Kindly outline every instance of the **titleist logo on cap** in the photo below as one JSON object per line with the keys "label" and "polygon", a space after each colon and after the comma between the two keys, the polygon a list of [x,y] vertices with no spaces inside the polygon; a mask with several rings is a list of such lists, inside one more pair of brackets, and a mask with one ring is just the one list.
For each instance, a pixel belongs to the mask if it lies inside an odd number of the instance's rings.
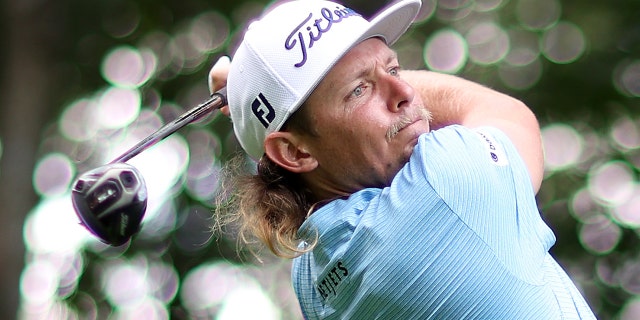
{"label": "titleist logo on cap", "polygon": [[[344,8],[336,7],[336,9],[332,11],[327,8],[322,8],[320,11],[321,18],[314,19],[312,23],[309,24],[313,17],[313,13],[309,13],[308,17],[303,20],[290,34],[287,38],[285,44],[285,48],[288,50],[292,50],[299,46],[302,57],[300,62],[293,65],[296,67],[301,67],[307,62],[307,50],[311,48],[315,42],[319,41],[324,33],[329,32],[334,24],[342,22],[345,19],[352,16],[359,16],[361,15],[349,8]],[[305,34],[305,29],[309,32]]]}

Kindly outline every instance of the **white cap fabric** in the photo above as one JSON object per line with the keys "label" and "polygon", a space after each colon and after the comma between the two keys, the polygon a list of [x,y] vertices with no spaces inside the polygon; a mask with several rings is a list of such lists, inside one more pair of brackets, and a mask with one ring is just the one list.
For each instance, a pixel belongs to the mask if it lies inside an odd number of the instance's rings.
{"label": "white cap fabric", "polygon": [[323,0],[295,0],[276,6],[259,20],[250,24],[232,60],[228,76],[227,89],[230,113],[236,136],[244,150],[254,159],[259,159],[264,153],[264,140],[269,133],[279,131],[291,114],[295,112],[339,59],[355,45],[368,38],[381,37],[391,46],[408,28],[417,15],[421,5],[421,0],[402,0],[386,8],[369,21],[353,10],[337,3]]}

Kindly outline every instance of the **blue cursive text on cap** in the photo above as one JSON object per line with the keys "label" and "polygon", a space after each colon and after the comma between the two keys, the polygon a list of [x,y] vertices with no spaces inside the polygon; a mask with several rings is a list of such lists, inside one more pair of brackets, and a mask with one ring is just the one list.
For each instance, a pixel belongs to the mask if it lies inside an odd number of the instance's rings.
{"label": "blue cursive text on cap", "polygon": [[[311,13],[293,30],[287,38],[285,43],[285,47],[288,51],[294,49],[299,46],[302,56],[302,60],[294,65],[296,67],[301,67],[307,62],[307,49],[311,48],[315,42],[319,41],[324,33],[329,32],[334,23],[338,23],[351,16],[359,16],[361,15],[349,8],[344,8],[336,7],[336,10],[332,11],[327,8],[322,8],[320,12],[322,17],[314,20],[313,24],[307,24],[312,18],[314,14]],[[305,39],[304,29],[308,30],[308,37]]]}

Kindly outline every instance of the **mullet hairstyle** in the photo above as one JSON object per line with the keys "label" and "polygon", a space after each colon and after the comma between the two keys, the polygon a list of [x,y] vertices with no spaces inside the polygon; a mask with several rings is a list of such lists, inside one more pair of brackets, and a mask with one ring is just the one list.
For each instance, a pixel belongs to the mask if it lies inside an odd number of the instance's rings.
{"label": "mullet hairstyle", "polygon": [[[238,154],[225,164],[222,170],[221,183],[214,210],[214,229],[223,233],[228,226],[237,236],[239,246],[246,246],[254,253],[254,245],[261,243],[277,256],[291,259],[311,250],[317,242],[317,235],[312,239],[301,239],[298,235],[298,230],[314,207],[314,196],[304,183],[300,175],[289,171],[279,166],[265,155],[258,160],[256,173],[248,171],[245,154]],[[281,131],[290,131],[305,135],[317,135],[303,109],[304,105],[287,120]],[[306,245],[299,246],[304,240]]]}

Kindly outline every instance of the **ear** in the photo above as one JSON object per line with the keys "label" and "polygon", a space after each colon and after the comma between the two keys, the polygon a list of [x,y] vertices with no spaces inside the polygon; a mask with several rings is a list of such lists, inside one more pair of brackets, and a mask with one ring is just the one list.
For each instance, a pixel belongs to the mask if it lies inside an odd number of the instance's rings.
{"label": "ear", "polygon": [[267,136],[264,143],[265,147],[265,152],[271,160],[286,170],[296,173],[310,172],[316,168],[318,164],[316,159],[309,153],[303,140],[298,136],[290,132],[282,132],[280,131],[271,133]]}

